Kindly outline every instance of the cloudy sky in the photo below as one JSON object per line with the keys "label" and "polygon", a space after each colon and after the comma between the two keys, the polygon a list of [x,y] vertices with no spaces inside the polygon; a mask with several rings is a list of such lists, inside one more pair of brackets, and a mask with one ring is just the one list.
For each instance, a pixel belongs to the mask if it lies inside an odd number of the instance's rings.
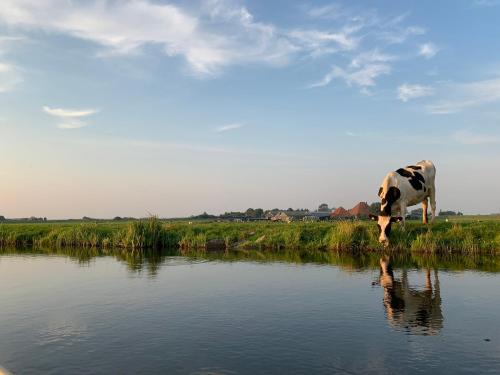
{"label": "cloudy sky", "polygon": [[337,2],[323,1],[211,0],[175,1],[151,0],[1,0],[0,9],[0,214],[10,217],[45,216],[50,218],[79,217],[145,216],[149,212],[168,217],[258,207],[315,207],[322,202],[349,208],[359,201],[376,201],[379,184],[387,172],[426,158],[437,164],[437,209],[457,209],[469,213],[500,212],[500,0]]}

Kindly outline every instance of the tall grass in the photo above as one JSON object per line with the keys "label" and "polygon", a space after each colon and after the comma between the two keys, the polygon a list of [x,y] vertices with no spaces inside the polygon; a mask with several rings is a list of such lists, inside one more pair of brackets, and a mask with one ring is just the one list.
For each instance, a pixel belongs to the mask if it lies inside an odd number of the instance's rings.
{"label": "tall grass", "polygon": [[157,217],[154,216],[146,220],[133,221],[123,230],[117,233],[116,237],[114,239],[114,246],[136,249],[154,248],[153,249],[164,247],[166,232],[163,228]]}
{"label": "tall grass", "polygon": [[[68,247],[93,248],[107,249],[112,248],[121,248],[126,250],[179,248],[185,251],[196,250],[210,251],[218,247],[222,250],[242,250],[281,251],[285,249],[296,251],[358,251],[381,250],[376,225],[370,222],[360,221],[348,221],[309,223],[213,223],[164,222],[154,216],[147,219],[127,222],[63,223],[0,224],[0,246]],[[492,220],[481,221],[439,222],[429,226],[418,223],[408,223],[405,231],[396,226],[391,234],[390,251],[407,251],[431,253],[455,253],[472,254],[489,252],[495,253],[500,251],[500,221]]]}
{"label": "tall grass", "polygon": [[360,222],[341,221],[331,229],[330,235],[328,243],[330,249],[337,250],[358,250],[368,248],[375,246],[375,239],[374,232],[369,230],[367,226]]}

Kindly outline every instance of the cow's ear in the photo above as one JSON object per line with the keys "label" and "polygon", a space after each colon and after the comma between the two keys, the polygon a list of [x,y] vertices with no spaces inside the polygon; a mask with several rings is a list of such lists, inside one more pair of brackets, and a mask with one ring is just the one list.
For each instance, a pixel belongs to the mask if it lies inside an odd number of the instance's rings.
{"label": "cow's ear", "polygon": [[374,221],[378,221],[378,217],[377,215],[369,214],[369,218]]}
{"label": "cow's ear", "polygon": [[384,187],[380,187],[378,191],[378,195],[381,199],[382,198],[383,188]]}
{"label": "cow's ear", "polygon": [[391,222],[399,222],[403,220],[403,218],[401,217],[391,217]]}

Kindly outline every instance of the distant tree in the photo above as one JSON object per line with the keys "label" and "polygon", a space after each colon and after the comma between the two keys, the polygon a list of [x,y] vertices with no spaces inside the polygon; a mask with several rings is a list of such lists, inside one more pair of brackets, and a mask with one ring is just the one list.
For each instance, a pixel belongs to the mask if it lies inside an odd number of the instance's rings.
{"label": "distant tree", "polygon": [[330,208],[329,208],[327,203],[323,203],[318,206],[318,212],[329,212],[330,210]]}
{"label": "distant tree", "polygon": [[264,216],[264,210],[262,208],[258,208],[256,209],[255,210],[255,217],[260,218]]}
{"label": "distant tree", "polygon": [[370,204],[369,209],[370,214],[378,215],[380,212],[381,207],[381,203],[379,202],[374,202]]}
{"label": "distant tree", "polygon": [[254,209],[253,208],[249,208],[245,211],[245,215],[244,216],[253,218],[256,217],[256,214]]}
{"label": "distant tree", "polygon": [[242,212],[236,212],[232,211],[230,212],[226,212],[223,214],[219,215],[219,217],[225,219],[236,218],[240,218],[246,216],[246,213]]}
{"label": "distant tree", "polygon": [[0,221],[4,221],[7,219],[2,215],[0,215]]}
{"label": "distant tree", "polygon": [[203,212],[202,214],[194,216],[191,216],[191,218],[196,219],[212,219],[217,217],[215,215],[211,215],[206,212]]}
{"label": "distant tree", "polygon": [[438,214],[438,216],[451,216],[464,215],[460,212],[457,213],[457,212],[450,210],[445,211],[441,210],[440,210]]}
{"label": "distant tree", "polygon": [[294,211],[293,208],[289,208],[285,211],[289,212],[293,212]]}
{"label": "distant tree", "polygon": [[116,216],[112,219],[115,221],[119,221],[123,219],[119,216]]}
{"label": "distant tree", "polygon": [[43,220],[45,223],[47,221],[47,217],[44,217]]}

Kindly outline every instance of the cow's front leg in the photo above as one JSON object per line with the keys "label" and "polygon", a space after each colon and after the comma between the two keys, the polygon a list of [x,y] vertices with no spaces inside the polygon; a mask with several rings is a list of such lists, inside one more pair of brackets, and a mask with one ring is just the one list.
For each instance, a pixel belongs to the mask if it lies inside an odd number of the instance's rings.
{"label": "cow's front leg", "polygon": [[402,219],[401,224],[401,228],[404,232],[405,228],[406,212],[406,205],[401,204],[400,207],[400,215]]}

